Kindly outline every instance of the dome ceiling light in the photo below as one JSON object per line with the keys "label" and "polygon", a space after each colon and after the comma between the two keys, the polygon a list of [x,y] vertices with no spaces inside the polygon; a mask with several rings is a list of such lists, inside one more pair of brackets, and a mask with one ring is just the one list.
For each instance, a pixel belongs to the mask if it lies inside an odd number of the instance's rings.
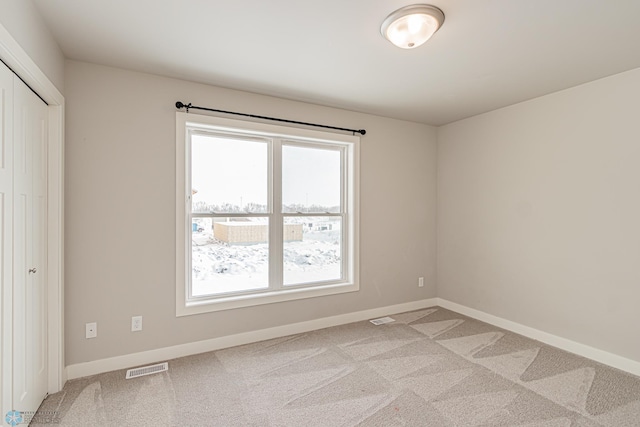
{"label": "dome ceiling light", "polygon": [[413,49],[425,43],[442,26],[445,17],[443,11],[434,6],[423,4],[417,4],[404,7],[397,10],[390,14],[382,23],[381,30],[382,35],[392,43],[397,46],[404,49]]}

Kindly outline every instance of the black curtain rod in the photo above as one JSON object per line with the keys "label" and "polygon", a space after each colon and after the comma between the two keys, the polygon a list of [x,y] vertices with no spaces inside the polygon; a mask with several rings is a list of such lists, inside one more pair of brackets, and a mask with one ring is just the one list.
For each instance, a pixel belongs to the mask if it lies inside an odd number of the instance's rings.
{"label": "black curtain rod", "polygon": [[17,73],[7,64],[1,59],[0,58],[0,63],[4,64],[11,72],[27,86],[27,88],[31,90],[44,104],[48,106],[49,105],[45,99],[27,83],[21,76]]}
{"label": "black curtain rod", "polygon": [[195,106],[190,103],[186,104],[179,101],[174,105],[179,109],[185,108],[188,114],[189,109],[195,109],[221,113],[241,116],[260,119],[289,123],[322,128],[350,132],[354,134],[358,133],[362,135],[366,135],[366,130],[362,129],[358,130],[324,125],[304,122],[257,115],[248,114],[228,111]]}

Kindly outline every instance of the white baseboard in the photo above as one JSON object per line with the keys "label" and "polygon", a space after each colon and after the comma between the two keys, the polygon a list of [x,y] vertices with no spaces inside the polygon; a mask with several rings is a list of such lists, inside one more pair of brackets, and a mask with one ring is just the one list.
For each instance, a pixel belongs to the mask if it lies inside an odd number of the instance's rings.
{"label": "white baseboard", "polygon": [[66,376],[69,380],[101,373],[143,365],[157,362],[255,342],[346,324],[399,313],[421,309],[437,305],[437,298],[432,298],[418,301],[383,307],[286,325],[211,339],[120,356],[66,366]]}
{"label": "white baseboard", "polygon": [[471,308],[440,298],[436,298],[438,306],[448,309],[467,316],[501,328],[547,344],[566,351],[598,362],[630,373],[635,375],[640,376],[640,362],[636,361],[564,338],[542,331],[511,321]]}

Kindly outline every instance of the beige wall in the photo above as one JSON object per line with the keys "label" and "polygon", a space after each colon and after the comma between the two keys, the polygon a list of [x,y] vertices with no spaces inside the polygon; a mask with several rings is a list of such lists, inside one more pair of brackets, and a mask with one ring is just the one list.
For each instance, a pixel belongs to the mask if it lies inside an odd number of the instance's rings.
{"label": "beige wall", "polygon": [[45,24],[39,12],[31,0],[0,0],[0,23],[10,34],[60,92],[64,94],[64,56]]}
{"label": "beige wall", "polygon": [[[66,365],[74,364],[237,333],[435,297],[436,130],[428,126],[291,101],[77,62],[69,61],[66,65],[65,93],[67,104],[66,119],[66,289]],[[175,314],[175,206],[174,184],[175,104],[178,100],[204,106],[334,125],[367,129],[361,148],[361,291],[353,293],[177,318]],[[144,315],[144,332],[130,333],[130,318],[134,315]],[[84,339],[84,323],[98,321],[98,339]],[[392,216],[399,226],[391,229],[382,225]],[[425,288],[417,288],[418,276],[425,276]]]}
{"label": "beige wall", "polygon": [[457,303],[635,360],[640,362],[640,308],[640,69],[631,71],[438,128],[438,296]]}

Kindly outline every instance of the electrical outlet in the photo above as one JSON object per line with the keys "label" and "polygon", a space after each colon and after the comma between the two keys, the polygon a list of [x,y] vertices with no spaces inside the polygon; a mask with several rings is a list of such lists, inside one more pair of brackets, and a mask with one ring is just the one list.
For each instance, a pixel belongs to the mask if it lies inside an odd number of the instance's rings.
{"label": "electrical outlet", "polygon": [[95,322],[91,323],[86,323],[85,335],[86,339],[94,338],[97,337],[97,324],[98,323]]}
{"label": "electrical outlet", "polygon": [[142,326],[142,316],[133,316],[131,320],[131,331],[142,331],[143,327]]}
{"label": "electrical outlet", "polygon": [[418,280],[418,286],[420,287],[424,287],[424,277],[419,277]]}

